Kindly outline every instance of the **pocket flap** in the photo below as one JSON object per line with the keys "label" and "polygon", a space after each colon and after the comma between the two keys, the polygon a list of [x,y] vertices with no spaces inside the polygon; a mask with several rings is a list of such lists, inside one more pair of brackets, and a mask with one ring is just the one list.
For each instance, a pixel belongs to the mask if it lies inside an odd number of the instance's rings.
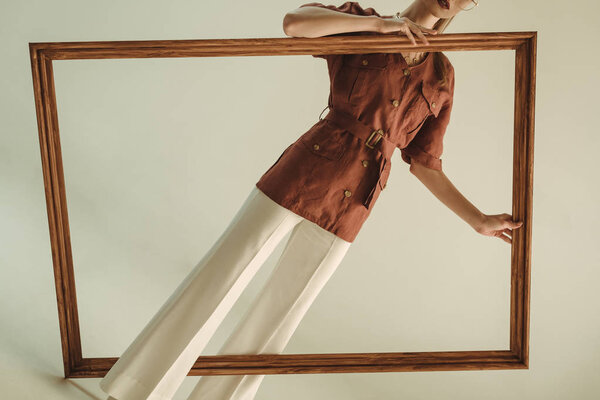
{"label": "pocket flap", "polygon": [[344,131],[327,123],[327,120],[322,120],[326,123],[318,123],[306,133],[300,137],[300,140],[311,153],[332,160],[339,160],[342,156],[345,150],[346,145],[345,142]]}
{"label": "pocket flap", "polygon": [[368,54],[358,54],[348,55],[347,62],[348,65],[355,67],[367,69],[385,69],[389,62],[389,57],[387,53],[370,53]]}
{"label": "pocket flap", "polygon": [[424,97],[428,104],[428,107],[432,114],[437,118],[439,111],[441,107],[440,94],[437,88],[431,85],[429,82],[423,81],[421,86],[421,90]]}

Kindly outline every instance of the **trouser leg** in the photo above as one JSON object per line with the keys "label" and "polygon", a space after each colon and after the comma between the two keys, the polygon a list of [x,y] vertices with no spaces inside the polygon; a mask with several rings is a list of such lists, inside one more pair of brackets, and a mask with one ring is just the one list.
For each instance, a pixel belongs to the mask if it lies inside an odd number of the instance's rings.
{"label": "trouser leg", "polygon": [[303,218],[274,202],[263,193],[254,187],[243,204],[226,229],[211,248],[175,290],[142,331],[134,340],[100,382],[100,387],[108,394],[120,400],[170,400],[217,328],[249,282],[280,241]]}
{"label": "trouser leg", "polygon": [[[278,354],[282,352],[303,317],[323,287],[334,272],[346,253],[351,243],[347,242],[305,219],[295,226],[285,247],[273,271],[262,289],[240,322],[217,354]],[[265,375],[203,375],[189,396],[187,400],[249,400],[253,399]]]}

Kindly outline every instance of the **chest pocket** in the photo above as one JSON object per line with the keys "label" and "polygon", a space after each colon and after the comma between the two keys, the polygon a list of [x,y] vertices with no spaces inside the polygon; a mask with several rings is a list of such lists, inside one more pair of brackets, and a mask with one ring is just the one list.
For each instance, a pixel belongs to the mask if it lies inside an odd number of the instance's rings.
{"label": "chest pocket", "polygon": [[420,86],[416,94],[406,112],[406,118],[405,131],[408,136],[413,135],[418,132],[428,117],[433,116],[437,118],[440,109],[442,105],[443,97],[438,88],[429,82],[423,81],[418,85]]}
{"label": "chest pocket", "polygon": [[357,104],[367,97],[371,89],[375,93],[380,91],[377,87],[385,84],[384,73],[388,66],[389,62],[389,55],[385,53],[372,53],[366,54],[346,55],[343,66],[346,70],[347,76],[343,83],[345,86],[344,96],[346,101],[353,104]]}

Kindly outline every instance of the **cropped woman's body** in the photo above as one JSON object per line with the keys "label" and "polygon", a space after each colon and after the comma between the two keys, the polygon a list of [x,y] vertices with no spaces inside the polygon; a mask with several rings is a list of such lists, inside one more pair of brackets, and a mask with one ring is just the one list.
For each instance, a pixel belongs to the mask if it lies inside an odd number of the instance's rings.
{"label": "cropped woman's body", "polygon": [[[263,263],[287,233],[291,234],[273,272],[257,297],[218,354],[244,354],[281,353],[312,303],[342,260],[384,187],[391,167],[389,159],[395,147],[401,148],[403,161],[410,163],[410,171],[439,199],[481,234],[499,237],[510,243],[510,229],[518,227],[508,214],[485,215],[464,198],[441,171],[441,141],[449,119],[453,90],[453,70],[446,57],[408,54],[320,55],[327,60],[330,74],[335,71],[329,114],[288,147],[258,181],[227,228],[122,355],[99,384],[112,400],[170,400],[228,312]],[[452,17],[471,0],[450,1],[448,10],[435,0],[416,0],[397,18],[381,16],[371,8],[364,9],[356,2],[346,2],[338,7],[309,2],[284,17],[284,31],[291,36],[311,37],[358,32],[403,32],[414,41],[412,34],[425,41],[422,31],[429,33],[443,19]],[[250,400],[254,398],[264,375],[202,376],[187,400]],[[435,73],[441,65],[447,67],[446,86],[436,86]],[[379,82],[375,92],[369,91],[371,82]]]}

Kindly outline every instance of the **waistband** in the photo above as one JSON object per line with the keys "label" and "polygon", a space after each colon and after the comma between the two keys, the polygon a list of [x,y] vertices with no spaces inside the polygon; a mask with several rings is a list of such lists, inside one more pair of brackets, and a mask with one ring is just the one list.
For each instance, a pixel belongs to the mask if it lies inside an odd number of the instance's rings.
{"label": "waistband", "polygon": [[326,120],[330,121],[363,141],[364,145],[369,148],[382,154],[382,160],[379,164],[378,174],[378,178],[372,187],[368,195],[363,204],[366,208],[370,208],[377,185],[381,185],[381,177],[382,173],[390,159],[397,145],[385,137],[383,129],[376,129],[355,118],[353,115],[334,109],[330,109],[329,113],[325,117]]}

